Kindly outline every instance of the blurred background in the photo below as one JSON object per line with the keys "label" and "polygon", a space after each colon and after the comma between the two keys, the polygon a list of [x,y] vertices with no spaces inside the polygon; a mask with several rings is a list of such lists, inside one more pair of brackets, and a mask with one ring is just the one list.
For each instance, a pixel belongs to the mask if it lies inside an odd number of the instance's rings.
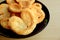
{"label": "blurred background", "polygon": [[[28,38],[22,39],[16,39],[8,38],[1,36],[0,35],[0,40],[60,40],[60,24],[59,26],[60,22],[60,0],[37,0],[43,3],[48,9],[50,13],[50,20],[48,24],[45,29],[36,35],[33,36]],[[2,0],[0,0],[1,3]],[[3,1],[4,1],[5,0],[3,0]]]}

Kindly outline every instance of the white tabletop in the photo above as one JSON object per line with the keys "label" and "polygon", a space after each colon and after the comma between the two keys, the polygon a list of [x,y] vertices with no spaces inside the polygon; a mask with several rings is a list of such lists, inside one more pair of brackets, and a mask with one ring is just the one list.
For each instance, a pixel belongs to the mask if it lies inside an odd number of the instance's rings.
{"label": "white tabletop", "polygon": [[60,22],[60,0],[38,0],[40,1],[44,4],[46,5],[49,10],[50,14],[50,19],[49,23],[43,31],[42,31],[38,34],[34,36],[28,38],[22,39],[14,39],[3,37],[1,35],[0,40],[60,40],[60,24],[59,26]]}

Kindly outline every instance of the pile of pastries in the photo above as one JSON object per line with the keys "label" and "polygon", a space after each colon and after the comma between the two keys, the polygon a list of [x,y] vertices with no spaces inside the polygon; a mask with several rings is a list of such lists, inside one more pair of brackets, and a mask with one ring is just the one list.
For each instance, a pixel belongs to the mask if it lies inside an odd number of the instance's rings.
{"label": "pile of pastries", "polygon": [[39,3],[35,3],[35,0],[6,0],[7,3],[0,4],[0,25],[4,28],[10,30],[11,30],[17,34],[20,35],[27,35],[33,32],[33,31],[36,27],[36,25],[40,23],[44,20],[45,16],[45,14],[42,9],[42,5]]}

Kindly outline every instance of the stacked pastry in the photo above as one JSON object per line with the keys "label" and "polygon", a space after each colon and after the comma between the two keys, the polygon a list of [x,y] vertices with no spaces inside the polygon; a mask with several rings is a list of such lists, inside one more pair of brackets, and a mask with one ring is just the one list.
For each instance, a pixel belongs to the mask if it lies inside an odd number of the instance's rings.
{"label": "stacked pastry", "polygon": [[7,4],[3,3],[5,4],[0,4],[0,23],[2,27],[6,29],[11,30],[17,34],[20,35],[27,35],[33,32],[34,28],[35,29],[37,24],[42,22],[44,19],[45,18],[45,14],[42,9],[42,5],[38,3],[35,3],[35,0],[6,0]]}

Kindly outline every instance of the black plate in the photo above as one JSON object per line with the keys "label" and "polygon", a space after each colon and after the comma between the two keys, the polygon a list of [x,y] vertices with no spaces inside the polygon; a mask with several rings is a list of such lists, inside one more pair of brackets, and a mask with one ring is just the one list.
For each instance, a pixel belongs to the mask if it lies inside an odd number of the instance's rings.
{"label": "black plate", "polygon": [[[10,38],[25,38],[30,37],[42,31],[47,25],[49,21],[50,17],[49,12],[45,5],[42,3],[38,1],[34,1],[41,4],[42,4],[42,9],[45,13],[45,15],[46,15],[44,20],[42,20],[44,21],[38,24],[37,25],[33,32],[31,34],[27,35],[23,36],[25,35],[18,35],[13,32],[10,30],[9,30],[2,28],[1,24],[0,27],[0,35]],[[7,3],[5,1],[1,3],[0,4],[5,3]]]}

